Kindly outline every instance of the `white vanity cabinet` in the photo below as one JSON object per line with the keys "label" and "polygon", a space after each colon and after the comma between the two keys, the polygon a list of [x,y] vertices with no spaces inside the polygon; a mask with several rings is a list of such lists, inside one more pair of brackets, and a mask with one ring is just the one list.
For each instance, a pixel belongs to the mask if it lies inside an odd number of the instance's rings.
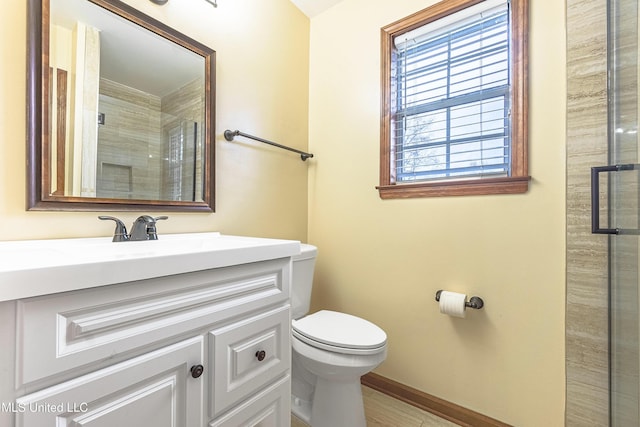
{"label": "white vanity cabinet", "polygon": [[288,426],[290,422],[290,257],[278,252],[278,258],[93,287],[84,290],[80,284],[75,290],[0,302],[0,341],[16,349],[12,356],[0,356],[0,425],[23,427],[71,426],[118,427]]}

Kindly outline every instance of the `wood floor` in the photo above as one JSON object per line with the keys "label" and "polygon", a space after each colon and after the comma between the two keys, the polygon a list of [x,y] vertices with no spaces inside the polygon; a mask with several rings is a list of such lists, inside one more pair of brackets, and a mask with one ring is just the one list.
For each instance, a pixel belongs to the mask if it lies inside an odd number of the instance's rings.
{"label": "wood floor", "polygon": [[[393,398],[365,386],[362,387],[367,423],[367,427],[455,427],[455,424]],[[292,415],[291,422],[291,427],[307,427],[307,425]]]}

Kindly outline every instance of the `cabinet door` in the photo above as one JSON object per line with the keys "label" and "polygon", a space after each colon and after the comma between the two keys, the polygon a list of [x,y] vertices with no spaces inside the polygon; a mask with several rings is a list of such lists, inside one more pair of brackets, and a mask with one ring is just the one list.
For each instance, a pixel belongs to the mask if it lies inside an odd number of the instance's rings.
{"label": "cabinet door", "polygon": [[199,427],[203,425],[203,404],[204,376],[193,378],[190,367],[203,364],[203,337],[195,337],[161,349],[97,371],[17,399],[15,407],[17,427],[52,427],[63,426],[86,427],[139,427],[143,426],[164,427]]}

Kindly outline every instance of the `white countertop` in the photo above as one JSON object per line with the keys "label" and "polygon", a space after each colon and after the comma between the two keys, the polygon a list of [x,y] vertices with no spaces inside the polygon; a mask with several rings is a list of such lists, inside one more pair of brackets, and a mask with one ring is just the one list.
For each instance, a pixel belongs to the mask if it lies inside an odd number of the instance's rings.
{"label": "white countertop", "polygon": [[224,235],[219,233],[160,234],[158,241],[122,242],[112,242],[110,238],[58,239],[0,242],[0,301],[4,301],[145,279],[293,256],[300,252],[300,243],[296,241]]}

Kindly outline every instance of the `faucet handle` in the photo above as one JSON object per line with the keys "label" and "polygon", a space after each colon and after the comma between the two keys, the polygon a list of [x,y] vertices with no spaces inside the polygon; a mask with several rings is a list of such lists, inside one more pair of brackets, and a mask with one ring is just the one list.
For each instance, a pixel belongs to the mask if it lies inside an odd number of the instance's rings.
{"label": "faucet handle", "polygon": [[147,230],[148,240],[158,240],[156,225],[156,222],[160,220],[167,220],[169,216],[157,216],[159,217],[154,217],[152,222],[147,223]]}
{"label": "faucet handle", "polygon": [[169,217],[165,215],[154,217],[152,222],[147,223],[147,235],[149,240],[158,240],[158,233],[156,229],[156,221],[164,220],[165,219],[169,219]]}
{"label": "faucet handle", "polygon": [[112,241],[117,242],[125,241],[129,240],[129,236],[127,232],[125,224],[119,219],[115,217],[109,216],[97,216],[101,220],[113,220],[116,224]]}

